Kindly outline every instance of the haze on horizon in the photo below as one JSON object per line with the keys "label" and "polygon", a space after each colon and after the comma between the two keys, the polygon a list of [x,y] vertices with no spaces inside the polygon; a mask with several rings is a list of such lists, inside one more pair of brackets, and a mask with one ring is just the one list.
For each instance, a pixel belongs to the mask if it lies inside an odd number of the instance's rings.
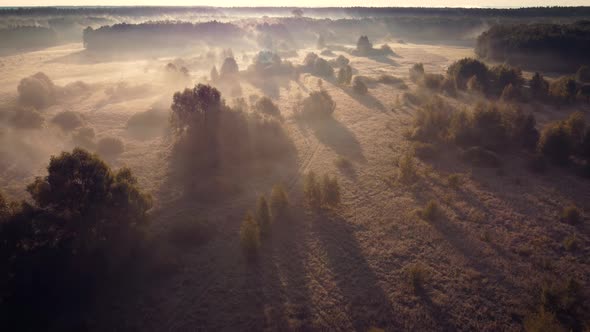
{"label": "haze on horizon", "polygon": [[[227,7],[270,7],[277,6],[277,2],[269,0],[259,0],[255,1],[245,0],[223,0],[212,2],[201,1],[181,0],[166,1],[158,0],[145,0],[141,1],[133,0],[106,0],[102,1],[92,0],[60,0],[56,1],[34,0],[0,0],[0,6],[17,6],[21,7],[32,6],[204,6]],[[369,7],[471,7],[494,8],[534,7],[553,6],[590,6],[590,0],[524,0],[516,3],[510,0],[462,0],[450,2],[445,0],[428,0],[424,1],[414,0],[398,2],[383,0],[371,0],[362,3],[362,6]],[[359,2],[352,0],[335,0],[321,1],[305,0],[295,1],[290,1],[281,2],[280,6],[287,7],[291,6],[296,7],[346,7],[359,6]]]}

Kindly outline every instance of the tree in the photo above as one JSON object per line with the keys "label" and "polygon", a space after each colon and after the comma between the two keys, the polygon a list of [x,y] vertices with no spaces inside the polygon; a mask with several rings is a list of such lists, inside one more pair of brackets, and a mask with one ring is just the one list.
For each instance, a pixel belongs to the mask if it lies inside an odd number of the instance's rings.
{"label": "tree", "polygon": [[338,83],[342,85],[348,85],[351,83],[352,75],[352,69],[349,65],[345,65],[345,66],[340,68],[338,72],[337,79]]}
{"label": "tree", "polygon": [[24,105],[32,106],[39,109],[49,106],[55,102],[56,94],[55,90],[56,88],[54,84],[48,76],[41,72],[21,80],[17,88],[19,96],[19,101]]}
{"label": "tree", "polygon": [[324,174],[322,181],[322,203],[327,206],[334,207],[340,204],[340,188],[338,180],[335,176],[331,178],[328,174]]}
{"label": "tree", "polygon": [[258,198],[256,210],[255,219],[260,228],[260,232],[262,236],[268,236],[270,233],[271,222],[270,215],[269,207],[265,197],[262,195]]}
{"label": "tree", "polygon": [[284,217],[287,211],[289,203],[288,199],[287,194],[283,186],[279,184],[280,185],[274,185],[272,189],[270,199],[270,211],[272,217],[276,222],[277,218]]}
{"label": "tree", "polygon": [[334,111],[336,107],[336,104],[331,97],[328,92],[324,90],[317,91],[311,92],[309,96],[303,100],[302,104],[304,116],[305,115],[321,117],[326,117],[331,115]]}
{"label": "tree", "polygon": [[410,78],[413,82],[417,82],[418,81],[424,76],[425,72],[424,67],[422,63],[416,63],[410,68],[409,73]]}
{"label": "tree", "polygon": [[368,36],[361,36],[358,40],[356,49],[359,54],[362,55],[368,55],[373,50],[373,46],[371,42],[369,41]]}
{"label": "tree", "polygon": [[487,66],[482,62],[472,58],[464,58],[457,61],[450,65],[447,71],[448,76],[454,79],[456,84],[457,88],[461,89],[465,89],[467,81],[471,79],[474,75],[481,85],[485,93],[488,85],[489,75],[489,71]]}
{"label": "tree", "polygon": [[187,127],[195,126],[199,123],[205,122],[216,117],[218,113],[222,111],[225,106],[220,93],[217,89],[208,85],[199,84],[191,89],[187,88],[182,92],[176,92],[173,96],[173,102],[171,106],[172,114],[171,120],[173,126],[178,130],[183,130]]}
{"label": "tree", "polygon": [[213,82],[215,82],[219,80],[219,74],[215,66],[212,67],[210,74],[210,80]]}
{"label": "tree", "polygon": [[304,187],[303,189],[305,197],[309,205],[315,208],[320,207],[322,202],[322,194],[321,187],[316,175],[313,171],[309,171],[311,172],[307,173],[304,179]]}
{"label": "tree", "polygon": [[253,106],[254,110],[260,113],[268,114],[268,115],[280,117],[281,113],[279,108],[276,105],[269,97],[265,96],[264,96],[260,98],[259,98]]}
{"label": "tree", "polygon": [[259,226],[256,222],[251,213],[247,213],[241,225],[240,230],[240,242],[243,249],[245,253],[249,258],[253,258],[257,253],[258,249],[260,246],[260,231]]}
{"label": "tree", "polygon": [[546,98],[548,94],[549,89],[549,85],[548,81],[544,79],[542,75],[537,72],[535,72],[535,73],[529,83],[529,84],[533,98],[542,100]]}
{"label": "tree", "polygon": [[235,78],[235,77],[239,72],[239,68],[237,64],[237,63],[233,57],[226,57],[221,67],[219,75],[220,79],[230,79]]}

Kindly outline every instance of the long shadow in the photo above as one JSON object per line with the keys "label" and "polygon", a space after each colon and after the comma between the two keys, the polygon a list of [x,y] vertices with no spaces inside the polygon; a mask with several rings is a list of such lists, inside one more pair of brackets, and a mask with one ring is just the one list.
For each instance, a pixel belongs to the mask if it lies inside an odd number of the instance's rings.
{"label": "long shadow", "polygon": [[291,78],[287,76],[282,76],[260,77],[250,76],[246,78],[250,84],[259,89],[267,96],[273,99],[277,99],[280,98],[280,89],[283,88],[288,89]]}
{"label": "long shadow", "polygon": [[374,61],[385,64],[390,65],[396,67],[400,67],[400,64],[387,56],[369,56],[368,58]]}
{"label": "long shadow", "polygon": [[351,88],[346,87],[342,87],[342,91],[343,91],[349,96],[364,106],[371,109],[376,109],[382,112],[388,112],[387,108],[375,97],[368,92],[362,95],[354,92]]}
{"label": "long shadow", "polygon": [[318,140],[323,144],[334,150],[339,155],[354,160],[363,162],[366,161],[359,142],[351,131],[334,118],[329,117],[324,119],[310,120],[309,125]]}
{"label": "long shadow", "polygon": [[395,326],[400,326],[396,319],[394,310],[391,302],[379,284],[378,278],[368,263],[355,237],[355,228],[345,220],[337,216],[319,215],[313,221],[312,229],[322,243],[327,255],[327,262],[346,303],[346,313],[356,331],[366,331],[373,327],[385,328]]}

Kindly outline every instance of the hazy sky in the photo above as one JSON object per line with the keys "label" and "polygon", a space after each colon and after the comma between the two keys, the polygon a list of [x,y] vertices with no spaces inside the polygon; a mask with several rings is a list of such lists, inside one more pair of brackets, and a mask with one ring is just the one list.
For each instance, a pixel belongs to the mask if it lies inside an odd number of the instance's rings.
{"label": "hazy sky", "polygon": [[192,6],[294,6],[309,7],[318,6],[322,7],[327,6],[378,6],[401,7],[413,6],[430,7],[518,7],[541,6],[590,6],[590,0],[473,0],[409,0],[403,1],[381,0],[368,0],[364,1],[352,0],[286,0],[282,1],[270,0],[212,0],[206,1],[184,0],[71,0],[0,0],[0,6],[44,6],[67,5],[71,6],[98,5],[106,6],[115,5],[125,6],[146,5],[152,6],[163,5]]}

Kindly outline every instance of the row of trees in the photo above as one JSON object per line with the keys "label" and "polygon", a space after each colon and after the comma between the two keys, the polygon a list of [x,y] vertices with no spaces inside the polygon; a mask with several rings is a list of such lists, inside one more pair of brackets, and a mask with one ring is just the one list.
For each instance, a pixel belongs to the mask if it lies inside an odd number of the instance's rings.
{"label": "row of trees", "polygon": [[475,51],[478,56],[490,60],[506,62],[523,66],[540,68],[546,70],[566,70],[573,71],[587,62],[590,57],[590,21],[580,21],[572,24],[521,24],[515,25],[499,24],[492,27],[478,37]]}

